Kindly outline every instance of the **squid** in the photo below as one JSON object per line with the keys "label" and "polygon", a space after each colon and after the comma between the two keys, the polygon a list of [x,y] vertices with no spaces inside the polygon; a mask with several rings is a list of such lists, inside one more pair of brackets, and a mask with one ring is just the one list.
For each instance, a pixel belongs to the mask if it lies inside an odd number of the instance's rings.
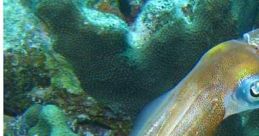
{"label": "squid", "polygon": [[190,73],[173,89],[167,92],[146,106],[139,116],[130,135],[133,136],[212,136],[214,135],[219,124],[226,118],[231,115],[244,111],[259,108],[259,44],[259,28],[244,35],[244,40],[231,40],[220,44],[209,50],[200,60]]}

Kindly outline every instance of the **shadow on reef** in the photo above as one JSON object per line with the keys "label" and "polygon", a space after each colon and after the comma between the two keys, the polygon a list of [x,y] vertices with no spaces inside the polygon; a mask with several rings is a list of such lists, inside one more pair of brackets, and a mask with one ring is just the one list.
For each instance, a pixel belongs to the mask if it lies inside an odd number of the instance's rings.
{"label": "shadow on reef", "polygon": [[143,107],[147,103],[162,93],[176,85],[191,69],[204,52],[220,42],[236,38],[258,25],[258,1],[254,0],[245,1],[241,0],[224,0],[220,1],[202,0],[185,0],[181,2],[177,2],[173,0],[164,1],[156,0],[149,0],[141,7],[141,11],[132,24],[128,24],[115,14],[92,8],[91,6],[86,6],[88,1],[80,0],[51,0],[37,1],[23,0],[23,3],[32,9],[35,14],[48,28],[54,41],[54,49],[67,58],[72,65],[84,89],[99,101],[110,104],[114,107],[119,107],[123,109],[134,117]]}

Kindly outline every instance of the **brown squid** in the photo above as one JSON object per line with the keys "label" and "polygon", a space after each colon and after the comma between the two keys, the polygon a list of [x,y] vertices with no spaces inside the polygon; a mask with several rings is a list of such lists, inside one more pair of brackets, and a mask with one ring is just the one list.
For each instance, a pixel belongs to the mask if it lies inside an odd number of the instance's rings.
{"label": "brown squid", "polygon": [[259,108],[259,56],[258,45],[259,31],[256,30],[244,35],[247,42],[235,40],[228,41],[220,44],[208,51],[194,68],[176,87],[154,101],[148,106],[144,110],[139,117],[131,134],[133,136],[210,136],[214,134],[217,127],[223,119],[230,115],[251,109]]}

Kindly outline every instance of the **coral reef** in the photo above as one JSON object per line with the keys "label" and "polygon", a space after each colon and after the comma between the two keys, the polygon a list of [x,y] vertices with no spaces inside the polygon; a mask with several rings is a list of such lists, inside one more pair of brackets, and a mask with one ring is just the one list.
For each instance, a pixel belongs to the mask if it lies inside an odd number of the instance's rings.
{"label": "coral reef", "polygon": [[[60,55],[55,53],[50,56],[42,51],[41,49],[31,48],[26,48],[24,45],[23,50],[17,49],[8,49],[4,52],[5,62],[4,73],[5,71],[5,90],[4,95],[5,97],[4,102],[5,106],[4,110],[6,115],[13,116],[21,115],[30,105],[37,103],[42,104],[51,103],[57,105],[63,109],[68,115],[69,120],[74,129],[78,134],[82,134],[86,132],[99,135],[99,133],[108,133],[118,135],[124,135],[128,133],[131,127],[130,119],[123,113],[119,111],[112,111],[109,107],[100,105],[82,89],[70,66],[67,63]],[[19,120],[10,122],[12,124],[6,132],[7,133],[23,134],[24,130],[23,125],[15,125]],[[79,116],[88,117],[87,119],[83,119]],[[9,123],[8,119],[4,121]]]}
{"label": "coral reef", "polygon": [[[43,106],[36,104],[28,108],[26,112],[21,116],[19,118],[10,120],[5,120],[5,126],[8,129],[5,131],[5,135],[15,136],[18,135],[27,135],[32,136],[36,135],[49,136],[47,135],[56,136],[61,136],[59,135],[66,136],[77,136],[70,129],[67,124],[67,120],[62,110],[57,107],[53,105],[49,105]],[[5,116],[5,119],[7,119],[11,117]]]}
{"label": "coral reef", "polygon": [[20,3],[15,0],[4,0],[4,7],[5,7],[3,11],[4,17],[4,48],[5,50],[11,48],[18,48],[22,49],[21,45],[25,45],[25,44],[29,47],[40,47],[47,48],[50,44],[51,46],[52,42],[50,38],[46,32],[44,27],[41,23],[39,19],[31,12],[30,12],[23,7]]}
{"label": "coral reef", "polygon": [[[94,90],[92,91],[88,91],[89,94],[94,96],[104,103],[113,103],[113,105],[117,105],[121,104],[121,100],[134,105],[134,100],[129,100],[127,93],[131,93],[131,90],[137,90],[134,88],[134,84],[129,82],[135,82],[134,66],[129,66],[126,56],[119,55],[120,52],[125,52],[127,44],[125,37],[125,35],[128,31],[126,23],[114,15],[86,8],[79,9],[76,4],[68,1],[44,2],[44,1],[34,5],[38,16],[49,26],[49,30],[55,34],[55,38],[54,49],[59,52],[67,58],[73,66],[77,66],[75,71],[81,82],[85,90]],[[60,17],[75,24],[67,24],[60,21],[53,23],[57,20],[60,20]],[[52,7],[49,3],[58,3],[62,5],[64,9],[60,6],[59,8],[53,8],[58,5]],[[101,97],[104,96],[116,96],[121,93],[121,97]],[[51,11],[54,18],[49,17],[49,12]],[[67,14],[67,15],[62,14],[65,9]],[[114,90],[120,91],[120,93],[113,91]],[[82,13],[78,14],[80,10]],[[57,23],[63,23],[60,25]],[[72,45],[73,49],[70,49]],[[77,61],[81,59],[81,62]],[[87,15],[89,16],[82,16]]]}
{"label": "coral reef", "polygon": [[5,76],[4,81],[4,85],[5,93],[4,91],[5,103],[5,112],[11,114],[18,114],[22,112],[26,108],[33,98],[27,95],[34,92],[30,92],[34,87],[41,88],[46,88],[50,86],[54,88],[65,89],[68,93],[75,94],[79,94],[83,92],[81,88],[80,83],[73,72],[70,65],[65,61],[63,57],[57,54],[50,55],[45,52],[42,48],[31,48],[26,45],[20,45],[20,48],[10,48],[5,50],[4,57],[5,61],[4,66],[4,72]]}
{"label": "coral reef", "polygon": [[50,85],[50,77],[49,70],[46,69],[44,63],[46,58],[42,51],[40,49],[36,49],[26,50],[24,47],[24,50],[10,49],[6,50],[4,53],[4,61],[5,59],[4,68],[4,72],[5,76],[4,81],[4,98],[5,109],[5,113],[12,115],[18,114],[22,112],[28,107],[31,100],[27,97],[26,92],[29,92],[33,87],[34,86],[45,87]]}
{"label": "coral reef", "polygon": [[124,11],[120,10],[120,1],[101,1],[97,2],[80,0],[76,1],[60,0],[55,0],[38,1],[31,4],[27,4],[33,11],[38,18],[47,26],[49,32],[53,34],[54,42],[54,49],[66,57],[73,66],[78,77],[87,93],[95,97],[99,101],[113,105],[113,107],[121,107],[133,116],[148,102],[166,90],[171,88],[190,71],[190,70],[201,55],[213,46],[219,43],[230,39],[237,38],[245,32],[253,28],[255,24],[256,10],[258,3],[256,0],[242,1],[223,0],[223,1],[200,0],[196,1],[189,0],[179,1],[167,0],[169,1],[153,0],[149,0],[142,6],[139,14],[132,23],[127,23],[124,17],[119,17]]}
{"label": "coral reef", "polygon": [[[31,14],[31,9],[23,7],[20,2],[12,1],[5,1],[5,11],[4,9],[5,18],[4,55],[4,109],[5,117],[9,117],[13,120],[5,119],[5,127],[6,125],[5,135],[24,135],[26,132],[26,126],[22,120],[22,115],[28,108],[34,104],[39,104],[44,105],[49,104],[53,104],[61,108],[66,114],[71,127],[73,131],[80,135],[87,133],[95,135],[109,134],[110,135],[124,135],[128,134],[131,127],[130,118],[122,112],[118,110],[112,110],[109,106],[100,104],[82,89],[79,81],[75,74],[71,65],[59,54],[52,50],[52,44],[51,35],[46,31],[45,26],[38,22],[38,18]],[[23,5],[27,4],[31,1],[22,1]],[[30,25],[29,29],[27,29],[26,25]]]}
{"label": "coral reef", "polygon": [[[132,127],[132,121],[141,108],[151,100],[172,87],[188,72],[203,53],[213,46],[223,41],[238,37],[248,30],[258,27],[259,17],[258,2],[254,0],[243,1],[225,0],[221,1],[203,0],[175,0],[75,0],[18,0],[4,0],[4,89],[5,135],[23,135],[28,133],[28,129],[31,128],[30,133],[34,133],[42,124],[35,125],[40,119],[43,124],[50,123],[45,117],[46,112],[42,112],[43,106],[51,104],[60,108],[66,114],[68,127],[78,135],[127,135]],[[31,122],[24,123],[25,116],[29,117],[36,116]],[[36,110],[39,115],[28,115],[30,110]],[[53,109],[59,113],[59,109],[53,106],[49,109]],[[48,129],[41,133],[47,133]],[[35,107],[27,110],[30,106]]]}
{"label": "coral reef", "polygon": [[[5,91],[4,97],[5,106],[4,110],[6,115],[15,116],[20,115],[31,105],[35,103],[45,104],[46,103],[51,103],[60,106],[68,115],[69,120],[74,129],[78,134],[82,134],[86,132],[99,135],[99,133],[106,133],[118,135],[126,135],[131,127],[130,119],[123,113],[119,113],[110,109],[109,107],[105,107],[99,104],[91,97],[87,93],[83,91],[78,81],[70,67],[64,59],[64,58],[57,54],[51,54],[56,57],[49,56],[40,49],[23,47],[23,50],[17,49],[8,49],[4,52],[5,62],[5,70],[4,68],[5,76]],[[20,121],[11,121],[5,120],[6,123],[11,123],[12,125],[5,132],[6,135],[13,133],[17,135],[22,134],[24,129],[23,125],[13,125]],[[89,118],[84,119],[81,116]]]}

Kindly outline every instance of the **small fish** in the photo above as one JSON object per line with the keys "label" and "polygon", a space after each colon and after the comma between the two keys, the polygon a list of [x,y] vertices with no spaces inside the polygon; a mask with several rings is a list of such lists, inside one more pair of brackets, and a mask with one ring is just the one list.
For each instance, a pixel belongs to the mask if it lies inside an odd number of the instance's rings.
{"label": "small fish", "polygon": [[[158,98],[146,107],[138,118],[133,130],[130,136],[214,136],[217,127],[223,119],[229,116],[246,110],[259,108],[259,54],[257,44],[251,45],[247,42],[232,40],[220,44],[208,51],[194,68],[176,87]],[[258,29],[256,33],[259,33]]]}

